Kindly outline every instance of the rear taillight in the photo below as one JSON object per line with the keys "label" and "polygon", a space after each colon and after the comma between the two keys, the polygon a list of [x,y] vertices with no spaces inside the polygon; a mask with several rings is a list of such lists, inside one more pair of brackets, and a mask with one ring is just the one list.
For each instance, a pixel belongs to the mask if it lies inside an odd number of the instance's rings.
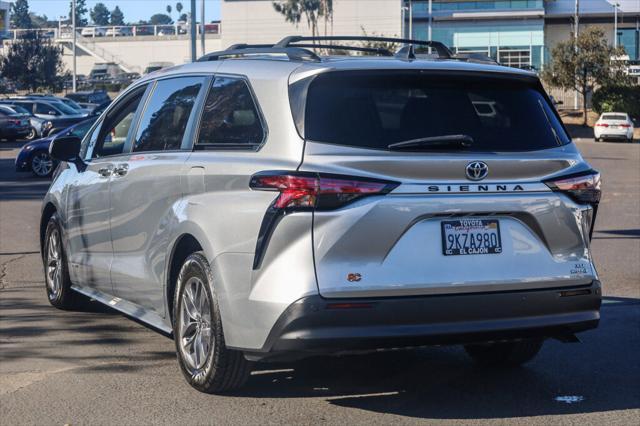
{"label": "rear taillight", "polygon": [[271,206],[276,209],[291,209],[300,210],[311,209],[328,210],[338,208],[365,196],[386,194],[398,186],[399,183],[367,178],[331,175],[303,172],[264,172],[253,176],[250,182],[250,187],[255,190],[278,191],[280,194]]}
{"label": "rear taillight", "polygon": [[583,211],[581,217],[581,221],[584,232],[591,240],[592,236],[599,203],[601,196],[601,188],[600,190],[601,181],[599,172],[591,170],[591,171],[576,175],[568,176],[547,181],[544,183],[554,191],[565,193],[576,202],[583,204],[589,204],[593,208]]}
{"label": "rear taillight", "polygon": [[598,204],[600,200],[601,194],[600,186],[601,184],[600,173],[594,171],[590,171],[583,174],[568,176],[546,181],[545,184],[555,191],[566,193],[570,197],[578,203]]}
{"label": "rear taillight", "polygon": [[596,127],[609,127],[609,124],[605,123],[596,123]]}
{"label": "rear taillight", "polygon": [[15,125],[19,125],[21,124],[21,120],[17,120],[18,119],[14,120],[9,120],[10,123]]}
{"label": "rear taillight", "polygon": [[621,124],[620,127],[625,128],[629,128],[632,126],[629,124]]}
{"label": "rear taillight", "polygon": [[250,187],[255,190],[280,192],[266,211],[258,234],[253,265],[254,271],[260,268],[272,235],[280,220],[290,212],[320,210],[331,210],[339,208],[367,196],[387,194],[399,185],[400,183],[368,178],[306,172],[271,171],[255,174],[250,181]]}

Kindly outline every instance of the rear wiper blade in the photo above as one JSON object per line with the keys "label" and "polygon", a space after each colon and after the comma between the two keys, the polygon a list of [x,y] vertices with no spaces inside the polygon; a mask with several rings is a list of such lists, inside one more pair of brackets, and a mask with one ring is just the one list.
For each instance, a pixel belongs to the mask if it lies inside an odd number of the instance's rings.
{"label": "rear wiper blade", "polygon": [[387,149],[394,150],[426,149],[455,148],[468,148],[472,146],[473,142],[473,138],[470,136],[462,134],[457,135],[447,135],[419,138],[395,143],[388,145]]}

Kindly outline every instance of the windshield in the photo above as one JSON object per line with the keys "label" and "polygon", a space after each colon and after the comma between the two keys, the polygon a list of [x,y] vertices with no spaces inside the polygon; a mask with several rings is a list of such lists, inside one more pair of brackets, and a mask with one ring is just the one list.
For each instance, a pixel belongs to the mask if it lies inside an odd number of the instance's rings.
{"label": "windshield", "polygon": [[95,119],[93,119],[78,124],[74,126],[71,130],[71,135],[75,136],[81,139],[84,138],[85,135],[89,130],[95,121]]}
{"label": "windshield", "polygon": [[61,98],[60,101],[64,103],[67,106],[73,109],[74,110],[79,111],[77,110],[82,110],[82,107],[72,100],[71,99]]}
{"label": "windshield", "polygon": [[56,101],[53,106],[63,113],[67,115],[74,115],[78,114],[78,112],[60,101]]}
{"label": "windshield", "polygon": [[15,112],[21,114],[25,114],[30,115],[30,112],[26,109],[20,106],[16,105],[11,108],[15,111]]}
{"label": "windshield", "polygon": [[544,96],[527,83],[503,78],[490,78],[471,74],[458,77],[428,74],[420,72],[334,72],[318,76],[308,87],[305,120],[306,138],[313,141],[372,149],[386,149],[391,144],[425,138],[433,138],[451,135],[466,135],[473,140],[473,145],[447,148],[452,150],[489,151],[526,151],[550,148],[569,143],[569,139]]}

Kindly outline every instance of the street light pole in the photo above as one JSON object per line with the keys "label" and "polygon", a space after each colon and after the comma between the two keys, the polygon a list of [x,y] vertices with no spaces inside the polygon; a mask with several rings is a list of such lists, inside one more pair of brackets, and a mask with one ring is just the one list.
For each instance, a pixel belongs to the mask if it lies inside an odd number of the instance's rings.
{"label": "street light pole", "polygon": [[77,90],[76,84],[77,76],[76,48],[76,0],[72,0],[72,33],[73,45],[72,49],[73,61],[72,90],[75,93]]}
{"label": "street light pole", "polygon": [[429,0],[428,5],[428,40],[431,41],[432,39],[432,0]]}
{"label": "street light pole", "polygon": [[618,44],[618,16],[617,18],[619,3],[615,3],[613,4],[614,10],[614,48],[617,48]]}
{"label": "street light pole", "polygon": [[412,0],[409,0],[409,39],[413,39],[413,30],[412,32],[413,24],[413,19]]}
{"label": "street light pole", "polygon": [[[574,48],[576,55],[578,52],[578,46],[579,24],[579,0],[575,0],[575,5],[574,28],[574,32],[575,42]],[[578,92],[574,88],[574,109],[578,110]]]}
{"label": "street light pole", "polygon": [[196,37],[197,39],[196,32],[196,0],[191,0],[191,17],[190,34],[191,56],[191,62],[195,62],[197,54],[196,49]]}
{"label": "street light pole", "polygon": [[202,55],[206,55],[205,38],[205,0],[201,0],[201,47]]}

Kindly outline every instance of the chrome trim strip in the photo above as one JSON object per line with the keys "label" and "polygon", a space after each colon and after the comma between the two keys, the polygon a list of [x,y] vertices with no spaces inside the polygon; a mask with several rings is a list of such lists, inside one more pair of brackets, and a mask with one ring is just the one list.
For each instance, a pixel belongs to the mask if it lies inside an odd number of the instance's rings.
{"label": "chrome trim strip", "polygon": [[432,195],[455,194],[490,194],[503,193],[508,194],[519,193],[542,192],[551,192],[551,189],[543,183],[539,182],[530,183],[514,182],[494,182],[490,183],[474,182],[438,183],[404,183],[390,193],[393,194],[428,194]]}
{"label": "chrome trim strip", "polygon": [[172,335],[172,329],[166,325],[163,318],[158,314],[133,303],[127,301],[120,298],[109,295],[94,289],[72,285],[71,288],[75,291],[93,299],[105,305],[123,313],[128,316],[144,323],[168,335]]}

